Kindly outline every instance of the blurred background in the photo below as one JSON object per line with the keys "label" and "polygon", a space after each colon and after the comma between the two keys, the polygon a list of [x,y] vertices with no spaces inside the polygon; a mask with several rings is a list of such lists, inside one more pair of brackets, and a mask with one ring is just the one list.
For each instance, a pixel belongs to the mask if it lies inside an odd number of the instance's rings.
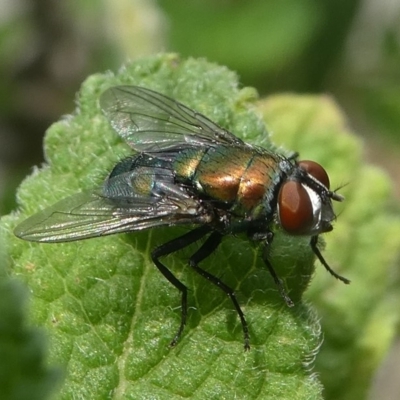
{"label": "blurred background", "polygon": [[[0,215],[10,212],[15,206],[14,195],[19,182],[36,166],[43,162],[42,139],[47,126],[75,108],[74,97],[82,82],[89,74],[117,69],[128,60],[162,51],[175,51],[183,56],[204,57],[238,72],[242,86],[254,86],[262,96],[278,92],[328,94],[334,97],[346,114],[349,127],[364,139],[366,158],[387,170],[395,183],[396,197],[400,198],[400,23],[400,0],[246,0],[197,0],[187,1],[165,0],[0,0]],[[400,374],[398,364],[399,345],[395,345],[380,373],[370,398],[400,398]]]}

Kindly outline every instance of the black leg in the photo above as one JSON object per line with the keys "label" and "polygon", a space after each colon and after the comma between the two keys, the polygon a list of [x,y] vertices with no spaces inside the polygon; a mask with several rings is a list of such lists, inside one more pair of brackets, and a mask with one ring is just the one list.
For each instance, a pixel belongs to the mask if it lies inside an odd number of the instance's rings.
{"label": "black leg", "polygon": [[314,253],[329,273],[346,284],[350,284],[350,280],[338,274],[334,271],[331,268],[327,263],[323,257],[320,251],[317,246],[318,239],[318,235],[314,235],[316,236],[312,236],[310,241],[310,245]]}
{"label": "black leg", "polygon": [[182,293],[181,302],[181,322],[178,330],[170,344],[171,346],[175,346],[181,335],[186,324],[187,312],[187,287],[178,279],[174,275],[166,266],[159,261],[160,257],[170,254],[184,248],[200,239],[210,232],[212,229],[206,226],[201,226],[154,249],[151,254],[152,259],[154,263],[167,280],[177,288]]}
{"label": "black leg", "polygon": [[228,295],[233,304],[240,319],[243,331],[244,339],[244,346],[245,350],[250,350],[248,326],[247,322],[235,295],[234,290],[224,283],[218,278],[199,267],[198,264],[214,252],[221,242],[222,236],[219,232],[213,232],[207,239],[197,252],[190,257],[189,264],[195,271],[215,285]]}
{"label": "black leg", "polygon": [[268,247],[271,243],[272,242],[272,238],[271,237],[269,242],[265,247],[263,253],[263,260],[276,285],[278,289],[281,296],[289,307],[293,307],[294,305],[293,301],[290,298],[286,292],[282,280],[279,278],[274,269],[268,258]]}

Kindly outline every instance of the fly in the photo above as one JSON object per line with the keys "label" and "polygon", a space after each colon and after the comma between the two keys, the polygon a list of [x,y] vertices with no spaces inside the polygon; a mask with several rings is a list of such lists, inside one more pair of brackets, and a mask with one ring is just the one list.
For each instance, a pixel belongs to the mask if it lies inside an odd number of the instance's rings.
{"label": "fly", "polygon": [[331,270],[317,246],[318,235],[332,230],[332,222],[335,218],[331,200],[344,201],[343,197],[330,189],[329,177],[321,165],[310,160],[298,161],[297,156],[287,157],[244,142],[203,115],[170,98],[146,88],[134,86],[117,86],[108,89],[100,96],[100,107],[113,128],[135,152],[116,165],[101,187],[93,191],[75,194],[32,216],[16,227],[15,235],[24,240],[51,243],[72,241],[163,226],[192,225],[194,229],[155,248],[151,253],[152,261],[167,280],[181,292],[181,323],[170,345],[176,345],[184,329],[187,318],[187,288],[159,259],[203,239],[202,246],[188,259],[189,266],[228,295],[239,317],[243,331],[245,350],[250,348],[248,324],[232,288],[198,265],[217,249],[224,236],[244,232],[249,238],[264,245],[263,260],[286,304],[291,307],[293,303],[268,258],[266,250],[273,240],[273,227],[278,226],[290,235],[309,235],[311,249],[330,274],[345,283],[350,281]]}

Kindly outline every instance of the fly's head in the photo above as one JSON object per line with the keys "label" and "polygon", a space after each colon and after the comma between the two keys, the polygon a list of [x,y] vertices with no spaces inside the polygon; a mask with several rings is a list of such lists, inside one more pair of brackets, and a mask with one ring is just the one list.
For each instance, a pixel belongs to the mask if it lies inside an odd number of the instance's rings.
{"label": "fly's head", "polygon": [[332,206],[332,200],[339,201],[343,201],[344,197],[330,190],[330,183],[328,175],[324,168],[314,161],[305,160],[296,162],[279,189],[277,205],[277,213],[279,224],[286,232],[292,235],[307,235],[314,236],[322,233],[331,231],[333,229],[331,223],[336,218]]}

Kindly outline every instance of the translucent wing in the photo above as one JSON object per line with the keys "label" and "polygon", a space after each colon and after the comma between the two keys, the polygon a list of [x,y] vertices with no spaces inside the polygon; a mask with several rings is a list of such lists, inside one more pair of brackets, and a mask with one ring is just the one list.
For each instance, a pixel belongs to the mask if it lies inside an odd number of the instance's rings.
{"label": "translucent wing", "polygon": [[82,192],[66,198],[22,222],[14,231],[15,235],[25,240],[41,242],[64,242],[131,231],[139,230],[162,225],[194,224],[202,222],[201,210],[199,202],[192,198],[179,187],[167,181],[158,183],[153,191],[147,195],[127,193],[119,187],[120,181],[127,178],[129,174],[123,174],[110,181],[108,187],[118,187],[114,197],[108,197],[104,192],[104,188],[94,192]]}
{"label": "translucent wing", "polygon": [[148,89],[136,86],[116,86],[107,90],[101,95],[100,102],[102,110],[109,120],[112,126],[127,143],[134,149],[141,152],[152,152],[167,151],[189,146],[198,147],[209,147],[217,144],[244,145],[246,144],[235,136],[217,125],[203,115],[168,97]]}

